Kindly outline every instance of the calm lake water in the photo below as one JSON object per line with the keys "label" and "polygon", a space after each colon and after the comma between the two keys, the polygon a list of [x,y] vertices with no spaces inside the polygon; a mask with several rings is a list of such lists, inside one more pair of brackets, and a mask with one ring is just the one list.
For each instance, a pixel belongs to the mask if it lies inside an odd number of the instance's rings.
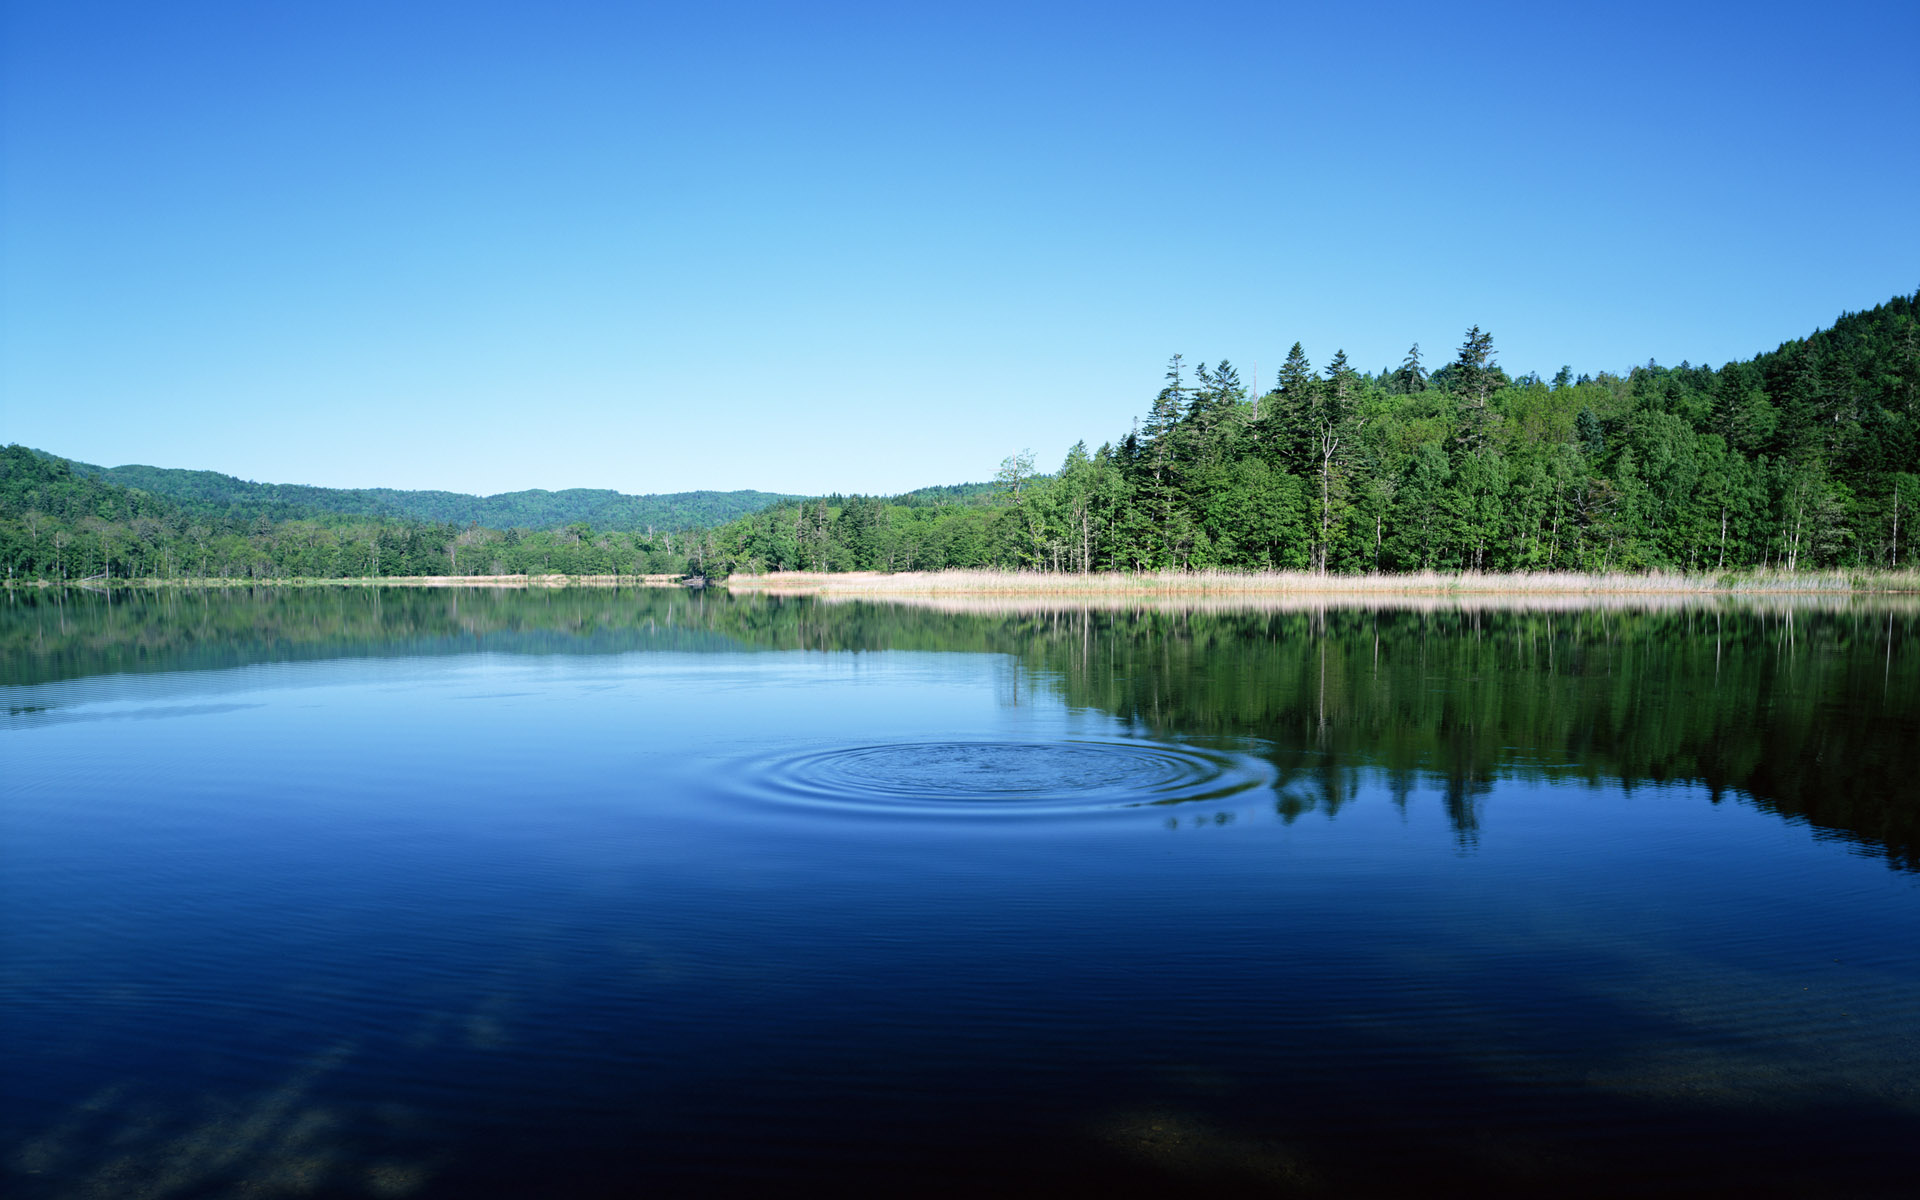
{"label": "calm lake water", "polygon": [[1920,621],[1908,605],[1182,610],[977,612],[659,591],[445,592],[331,590],[8,597],[0,611],[7,717],[0,738],[0,1181],[9,1197],[774,1195],[830,1185],[849,1192],[1589,1193],[1900,1194],[1913,1184],[1920,1110]]}

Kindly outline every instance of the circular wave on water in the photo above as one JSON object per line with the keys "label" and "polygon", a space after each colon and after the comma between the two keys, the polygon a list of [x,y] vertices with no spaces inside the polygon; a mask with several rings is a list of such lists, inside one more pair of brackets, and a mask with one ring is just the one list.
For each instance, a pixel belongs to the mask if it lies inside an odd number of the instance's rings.
{"label": "circular wave on water", "polygon": [[866,745],[805,753],[768,762],[758,774],[759,790],[777,801],[830,807],[960,812],[1049,812],[1090,809],[1117,809],[1223,799],[1270,782],[1270,774],[1258,761],[1239,755],[1150,742],[1041,742],[947,741]]}

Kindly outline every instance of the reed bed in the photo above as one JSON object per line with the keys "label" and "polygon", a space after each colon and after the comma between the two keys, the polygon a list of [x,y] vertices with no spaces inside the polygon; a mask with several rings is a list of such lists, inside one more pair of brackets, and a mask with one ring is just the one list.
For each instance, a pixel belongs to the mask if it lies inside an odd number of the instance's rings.
{"label": "reed bed", "polygon": [[1558,596],[1562,597],[1766,595],[1775,596],[1838,596],[1920,594],[1920,571],[1880,572],[1875,571],[1599,574],[1565,572],[1512,574],[1423,572],[1406,574],[1345,576],[1298,572],[1240,573],[1223,571],[1090,574],[958,570],[890,574],[871,572],[829,573],[787,572],[732,577],[725,582],[731,590],[784,594],[811,594],[837,598],[976,597],[1051,599],[1184,597],[1199,598],[1338,598],[1344,601],[1370,597]]}
{"label": "reed bed", "polygon": [[[1386,575],[1324,575],[1308,572],[1239,572],[1219,571],[1081,574],[953,569],[939,572],[784,572],[733,576],[723,581],[728,590],[777,595],[813,595],[831,599],[1015,600],[1039,604],[1132,603],[1154,599],[1209,600],[1243,604],[1248,601],[1361,602],[1373,597],[1396,604],[1422,597],[1453,602],[1474,598],[1564,598],[1586,603],[1601,597],[1810,597],[1920,596],[1920,571],[1867,571],[1607,574],[1558,572],[1500,574],[1426,572]],[[671,575],[614,576],[549,574],[326,578],[244,578],[240,577],[113,579],[111,588],[376,587],[446,588],[683,587],[682,578]],[[8,587],[80,587],[98,590],[109,581],[15,580]]]}

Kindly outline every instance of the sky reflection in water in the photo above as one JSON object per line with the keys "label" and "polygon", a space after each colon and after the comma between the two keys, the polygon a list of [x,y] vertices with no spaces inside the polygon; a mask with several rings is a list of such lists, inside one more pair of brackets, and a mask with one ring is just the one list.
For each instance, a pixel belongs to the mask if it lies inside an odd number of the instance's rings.
{"label": "sky reflection in water", "polygon": [[976,613],[658,592],[434,593],[339,591],[14,600],[6,610],[0,1053],[0,1149],[9,1194],[466,1196],[760,1190],[831,1179],[847,1187],[1273,1190],[1332,1195],[1431,1188],[1601,1190],[1651,1174],[1665,1187],[1795,1191],[1892,1187],[1920,1130],[1920,890],[1915,865],[1920,696],[1911,614],[1881,610],[1451,611]]}

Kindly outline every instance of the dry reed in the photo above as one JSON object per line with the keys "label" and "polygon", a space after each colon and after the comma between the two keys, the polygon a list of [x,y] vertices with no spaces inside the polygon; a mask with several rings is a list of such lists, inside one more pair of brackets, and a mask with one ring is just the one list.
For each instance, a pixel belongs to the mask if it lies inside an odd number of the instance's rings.
{"label": "dry reed", "polygon": [[887,574],[871,572],[827,573],[787,572],[728,578],[729,589],[777,594],[814,594],[841,598],[964,597],[1037,598],[1316,598],[1514,596],[1841,595],[1920,593],[1920,572],[1795,572],[1595,574],[1565,572],[1505,574],[1419,572],[1410,574],[1342,576],[1300,572],[1242,573],[1218,571],[1123,574],[1073,574],[958,570]]}

